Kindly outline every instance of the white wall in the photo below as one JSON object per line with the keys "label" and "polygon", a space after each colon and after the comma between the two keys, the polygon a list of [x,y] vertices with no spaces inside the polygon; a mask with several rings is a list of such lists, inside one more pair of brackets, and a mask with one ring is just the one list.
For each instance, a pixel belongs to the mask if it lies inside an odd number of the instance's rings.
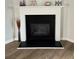
{"label": "white wall", "polygon": [[12,37],[13,39],[13,33],[14,29],[13,24],[13,14],[12,1],[10,0],[5,0],[5,42],[7,43],[13,40]]}
{"label": "white wall", "polygon": [[[74,0],[61,0],[65,3],[63,3],[64,7],[62,10],[62,14],[61,21],[62,19],[61,23],[62,21],[61,26],[61,37],[65,39],[67,39],[73,41],[74,39]],[[15,2],[14,1],[15,9],[15,19],[19,18],[19,5],[18,0],[14,0]],[[41,4],[42,3],[47,0],[37,0],[40,1],[39,4],[40,6]],[[17,33],[16,36],[17,38]],[[27,1],[28,0],[26,0],[26,1]],[[54,0],[52,0],[52,1],[53,1]],[[29,2],[28,1],[28,3],[29,3]],[[17,31],[16,30],[16,32],[17,32]]]}
{"label": "white wall", "polygon": [[19,1],[21,0],[13,0],[14,10],[14,19],[15,25],[14,23],[15,29],[15,33],[14,31],[15,35],[15,39],[18,40],[18,32],[17,34],[18,30],[17,27],[16,20],[20,18],[19,15],[20,17],[19,10]]}
{"label": "white wall", "polygon": [[70,41],[74,41],[74,0],[63,0],[64,4],[64,7],[62,11],[63,15],[62,13],[62,26],[61,31],[62,33],[61,34],[64,39],[69,39]]}

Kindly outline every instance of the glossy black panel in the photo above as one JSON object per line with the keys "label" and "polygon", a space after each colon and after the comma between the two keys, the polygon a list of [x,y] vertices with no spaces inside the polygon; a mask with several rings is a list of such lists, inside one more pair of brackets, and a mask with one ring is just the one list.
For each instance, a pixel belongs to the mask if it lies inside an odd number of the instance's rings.
{"label": "glossy black panel", "polygon": [[39,45],[40,43],[42,47],[43,46],[46,46],[44,45],[49,46],[51,45],[49,44],[54,44],[55,42],[55,15],[25,15],[26,23],[26,33],[27,37],[26,35],[27,40],[26,41],[28,45],[32,45],[35,44],[39,46],[41,46]]}

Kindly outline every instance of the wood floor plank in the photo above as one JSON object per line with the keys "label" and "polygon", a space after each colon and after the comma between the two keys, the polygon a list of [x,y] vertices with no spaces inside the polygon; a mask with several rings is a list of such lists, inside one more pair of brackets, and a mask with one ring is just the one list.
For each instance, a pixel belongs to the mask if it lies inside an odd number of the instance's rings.
{"label": "wood floor plank", "polygon": [[74,44],[70,42],[66,41],[61,41],[62,45],[63,43],[64,49],[17,49],[17,48],[19,44],[17,41],[15,41],[10,43],[6,45],[5,46],[5,59],[74,59]]}

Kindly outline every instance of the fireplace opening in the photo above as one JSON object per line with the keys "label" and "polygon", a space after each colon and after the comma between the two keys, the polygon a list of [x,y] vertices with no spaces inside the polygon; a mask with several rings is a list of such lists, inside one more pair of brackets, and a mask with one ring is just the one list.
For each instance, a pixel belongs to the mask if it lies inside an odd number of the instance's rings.
{"label": "fireplace opening", "polygon": [[27,37],[26,35],[27,39],[28,40],[26,40],[29,45],[32,44],[30,45],[37,44],[35,45],[42,44],[41,46],[45,45],[48,46],[55,42],[55,15],[27,15],[25,16],[26,22],[26,33]]}
{"label": "fireplace opening", "polygon": [[31,24],[31,34],[34,36],[43,36],[44,34],[44,36],[49,34],[49,33],[50,29],[49,31],[50,27],[49,29],[50,25],[48,24]]}

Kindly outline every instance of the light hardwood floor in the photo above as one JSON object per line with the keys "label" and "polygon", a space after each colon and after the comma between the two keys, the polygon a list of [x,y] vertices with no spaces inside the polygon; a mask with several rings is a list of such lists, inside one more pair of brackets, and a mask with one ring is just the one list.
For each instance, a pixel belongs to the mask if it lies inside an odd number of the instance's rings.
{"label": "light hardwood floor", "polygon": [[15,41],[10,43],[6,45],[5,46],[5,59],[74,59],[74,44],[70,42],[66,41],[61,41],[62,45],[63,43],[64,49],[26,49],[22,50],[24,49],[20,49],[18,50],[17,48],[19,44],[17,41]]}

